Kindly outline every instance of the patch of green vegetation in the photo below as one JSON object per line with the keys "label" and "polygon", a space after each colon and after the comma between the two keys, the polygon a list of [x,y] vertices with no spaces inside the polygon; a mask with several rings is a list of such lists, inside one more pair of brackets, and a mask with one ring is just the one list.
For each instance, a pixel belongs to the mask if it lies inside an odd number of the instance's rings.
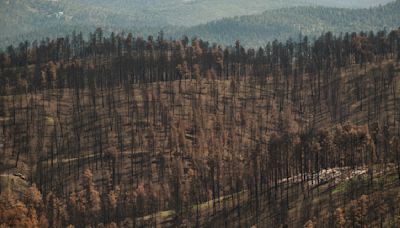
{"label": "patch of green vegetation", "polygon": [[[338,194],[347,193],[353,191],[357,191],[364,188],[369,185],[370,180],[368,175],[364,175],[360,176],[357,176],[345,181],[340,182],[332,191],[333,194]],[[371,185],[374,189],[374,190],[378,190],[380,188],[384,188],[386,184],[387,185],[395,184],[398,180],[398,178],[397,174],[393,172],[389,172],[384,175],[381,173],[374,175],[373,181]],[[375,168],[378,165],[374,165]]]}
{"label": "patch of green vegetation", "polygon": [[29,187],[29,185],[27,181],[19,177],[12,174],[3,174],[1,175],[0,176],[0,189],[9,189],[14,192],[21,194],[25,193],[26,191]]}
{"label": "patch of green vegetation", "polygon": [[[234,198],[238,196],[238,194],[242,195],[246,193],[247,191],[245,190],[240,192],[225,196],[223,196],[218,199],[212,200],[202,203],[196,205],[192,205],[192,210],[197,210],[197,209],[201,210],[205,210],[208,209],[209,205],[213,205],[213,202],[216,201],[216,202],[221,201],[228,200],[234,197]],[[143,217],[139,219],[146,221],[154,218],[155,217],[162,218],[160,219],[165,219],[169,217],[173,216],[176,214],[175,210],[168,210],[166,211],[161,211],[154,214],[143,216],[145,217]]]}
{"label": "patch of green vegetation", "polygon": [[364,187],[368,184],[368,176],[364,175],[360,176],[355,176],[348,180],[344,180],[342,181],[337,185],[335,187],[332,191],[333,194],[345,193],[346,192]]}
{"label": "patch of green vegetation", "polygon": [[398,178],[397,174],[392,172],[393,173],[387,173],[386,175],[382,175],[374,179],[373,183],[376,190],[385,189],[386,187],[386,186],[395,184],[398,182]]}
{"label": "patch of green vegetation", "polygon": [[346,183],[341,183],[337,185],[332,191],[333,194],[341,193],[345,191]]}
{"label": "patch of green vegetation", "polygon": [[175,215],[175,211],[173,210],[169,210],[167,211],[163,211],[159,213],[159,216],[162,218],[167,218],[172,216]]}
{"label": "patch of green vegetation", "polygon": [[46,118],[46,124],[49,125],[54,125],[54,121],[55,122],[53,117],[47,116],[46,116],[45,120]]}
{"label": "patch of green vegetation", "polygon": [[243,195],[248,191],[244,190],[242,191],[240,191],[240,192],[225,196],[223,196],[218,199],[211,200],[206,202],[195,205],[192,206],[193,210],[194,209],[200,208],[198,209],[203,210],[207,208],[211,205],[213,205],[214,201],[217,202],[219,201],[220,202],[234,198],[235,198],[239,195]]}

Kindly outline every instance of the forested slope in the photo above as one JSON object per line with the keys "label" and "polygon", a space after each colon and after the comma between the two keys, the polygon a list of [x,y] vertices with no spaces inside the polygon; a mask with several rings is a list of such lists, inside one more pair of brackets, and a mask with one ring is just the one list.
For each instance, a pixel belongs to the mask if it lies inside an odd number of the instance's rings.
{"label": "forested slope", "polygon": [[313,37],[318,36],[325,32],[329,31],[335,34],[358,31],[377,31],[383,28],[388,30],[399,27],[400,23],[400,0],[386,5],[368,9],[347,9],[316,7],[301,7],[272,10],[267,11],[259,15],[254,15],[231,18],[228,18],[189,28],[182,33],[191,36],[199,36],[212,42],[221,43],[232,43],[238,40],[247,45],[256,46],[264,46],[266,42],[274,39],[283,40],[291,38],[297,41],[299,34]]}
{"label": "forested slope", "polygon": [[[0,25],[2,29],[0,36],[0,48],[4,49],[9,45],[15,45],[26,40],[31,41],[47,37],[54,38],[68,35],[74,30],[78,32],[82,31],[87,38],[87,32],[101,26],[106,33],[121,31],[132,32],[138,36],[146,37],[150,35],[156,36],[159,31],[164,30],[166,37],[180,38],[184,35],[200,35],[210,41],[225,44],[231,44],[236,39],[241,39],[245,44],[260,45],[265,45],[265,41],[275,38],[285,40],[291,36],[296,38],[303,29],[305,34],[319,35],[323,31],[330,31],[341,32],[342,25],[345,31],[361,31],[376,30],[383,27],[392,28],[394,22],[398,24],[398,7],[391,3],[383,9],[379,8],[371,11],[385,11],[383,12],[370,14],[368,10],[359,10],[349,11],[341,8],[366,8],[390,2],[386,0],[374,1],[367,0],[351,1],[330,1],[296,0],[275,1],[255,0],[251,1],[237,0],[197,0],[193,1],[177,0],[162,1],[158,0],[145,1],[141,0],[128,1],[124,0],[107,1],[99,0],[59,0],[55,1],[47,0],[2,0],[0,4]],[[322,6],[337,7],[337,9],[328,9],[309,6]],[[200,24],[222,19],[227,19],[196,27]],[[249,17],[231,18],[242,15],[254,15]],[[307,8],[288,8],[302,5]],[[265,11],[270,10],[261,15],[255,15]],[[329,19],[336,23],[328,23]],[[394,8],[388,12],[387,8]],[[336,22],[339,17],[340,21]]]}
{"label": "forested slope", "polygon": [[166,41],[162,36],[145,40],[131,35],[117,34],[107,36],[98,28],[87,41],[77,34],[63,39],[45,41],[32,47],[10,48],[0,56],[0,151],[2,158],[0,166],[0,224],[63,227],[71,224],[76,227],[95,226],[160,226],[241,227],[245,226],[274,227],[280,226],[301,227],[306,223],[327,227],[351,227],[356,223],[393,226],[399,223],[398,185],[400,181],[400,124],[399,93],[400,30],[373,34],[355,33],[336,36],[328,32],[312,42],[305,38],[298,42],[273,42],[260,49],[246,49],[237,41],[233,47],[222,48],[199,39]]}

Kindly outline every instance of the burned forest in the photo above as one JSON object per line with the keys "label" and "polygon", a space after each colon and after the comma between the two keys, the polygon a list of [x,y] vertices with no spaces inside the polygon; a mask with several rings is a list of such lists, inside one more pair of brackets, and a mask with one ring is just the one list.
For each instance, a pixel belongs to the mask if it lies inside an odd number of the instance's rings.
{"label": "burned forest", "polygon": [[87,37],[75,32],[62,38],[42,40],[8,47],[0,56],[0,227],[338,227],[400,227],[400,30],[335,34],[328,32],[314,39],[303,36],[285,41],[275,40],[260,48],[244,47],[239,40],[230,46],[214,44],[198,38],[166,39],[161,31],[157,37],[143,38],[124,33],[105,34],[100,27]]}

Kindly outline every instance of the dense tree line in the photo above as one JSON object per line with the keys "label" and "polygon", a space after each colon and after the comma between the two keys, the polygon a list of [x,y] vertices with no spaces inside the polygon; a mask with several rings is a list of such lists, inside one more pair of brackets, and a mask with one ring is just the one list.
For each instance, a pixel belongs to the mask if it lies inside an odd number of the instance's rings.
{"label": "dense tree line", "polygon": [[[197,67],[200,75],[206,75],[209,70],[214,71],[219,79],[230,76],[237,77],[243,77],[251,74],[260,82],[273,73],[272,77],[289,77],[300,78],[306,74],[316,75],[318,78],[310,80],[320,88],[322,80],[326,81],[331,78],[337,69],[354,64],[366,65],[372,62],[381,62],[389,58],[400,58],[399,49],[399,31],[395,30],[388,33],[384,31],[373,33],[347,33],[338,37],[329,32],[321,36],[312,43],[307,36],[299,38],[299,43],[290,39],[286,42],[273,41],[258,49],[246,49],[237,42],[235,46],[223,48],[195,38],[191,42],[186,36],[181,40],[171,41],[165,39],[162,31],[157,38],[150,36],[145,40],[139,37],[135,38],[130,34],[126,35],[113,33],[108,37],[103,37],[102,29],[97,29],[86,42],[81,33],[54,40],[46,40],[30,43],[26,42],[22,43],[17,47],[9,46],[6,52],[1,54],[0,62],[3,82],[0,89],[2,94],[6,94],[7,89],[21,90],[22,84],[27,84],[28,92],[33,90],[42,89],[44,84],[72,88],[72,77],[76,71],[82,71],[83,75],[79,83],[84,90],[88,85],[87,65],[93,64],[97,74],[96,86],[101,86],[108,82],[105,77],[109,77],[110,83],[124,84],[123,79],[133,83],[192,79],[196,77],[193,70]],[[60,72],[60,77],[51,77],[48,70],[51,64],[57,64]],[[22,79],[14,80],[15,74]],[[35,66],[33,74],[31,69],[31,65]],[[321,73],[328,74],[321,78]],[[102,76],[110,72],[112,75]],[[107,62],[106,66],[101,64]]]}

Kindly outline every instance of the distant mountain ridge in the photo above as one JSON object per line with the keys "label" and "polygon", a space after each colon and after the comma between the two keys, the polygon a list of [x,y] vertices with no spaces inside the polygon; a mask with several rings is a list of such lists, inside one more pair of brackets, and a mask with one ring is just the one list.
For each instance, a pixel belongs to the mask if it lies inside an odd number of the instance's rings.
{"label": "distant mountain ridge", "polygon": [[265,45],[267,41],[271,41],[275,39],[284,40],[291,38],[296,39],[300,34],[310,36],[317,36],[325,32],[330,31],[337,34],[339,33],[359,31],[376,31],[384,29],[388,30],[400,27],[400,0],[396,1],[382,6],[366,9],[345,9],[321,7],[298,7],[270,10],[258,15],[244,16],[224,19],[201,25],[195,26],[180,32],[189,36],[198,36],[206,40],[218,43],[233,44],[236,40],[240,40],[244,44],[255,46]]}
{"label": "distant mountain ridge", "polygon": [[[353,10],[313,7],[316,5],[357,8],[374,6],[378,4],[390,2],[392,0],[357,0],[353,1],[343,0],[336,1],[320,0],[285,0],[281,1],[265,0],[255,0],[251,1],[239,0],[118,0],[111,1],[104,0],[2,0],[0,4],[0,48],[27,40],[31,41],[48,37],[62,36],[73,31],[88,33],[98,27],[103,27],[105,32],[118,32],[122,30],[132,32],[137,36],[156,35],[160,30],[164,30],[167,37],[177,38],[184,35],[201,37],[210,41],[231,44],[233,40],[240,39],[246,44],[253,45],[260,45],[273,38],[284,39],[298,35],[299,31],[305,34],[315,34],[329,30],[338,31],[343,25],[346,30],[372,30],[379,27],[392,26],[398,18],[398,13],[387,8],[398,6],[398,2],[389,4],[382,7],[374,8],[374,12],[383,9],[384,13],[379,14],[381,23],[375,23],[376,19],[372,19],[368,9],[361,9]],[[348,15],[353,13],[360,15],[356,18],[357,24],[349,26],[345,24],[353,18]],[[360,22],[359,16],[369,19],[365,22]],[[340,16],[343,12],[344,17]]]}

